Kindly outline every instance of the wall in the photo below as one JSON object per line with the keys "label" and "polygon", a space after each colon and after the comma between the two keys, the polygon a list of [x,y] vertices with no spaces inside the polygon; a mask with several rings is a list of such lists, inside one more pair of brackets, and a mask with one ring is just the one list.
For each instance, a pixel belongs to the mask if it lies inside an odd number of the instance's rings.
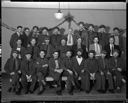
{"label": "wall", "polygon": [[[42,26],[53,27],[56,25],[61,22],[61,20],[59,21],[55,19],[53,14],[58,11],[55,9],[50,9],[28,8],[4,8],[3,6],[2,11],[2,21],[7,24],[11,26],[16,28],[18,25],[27,26],[31,28],[31,27],[35,25]],[[124,10],[112,10],[114,11],[108,10],[71,10],[71,14],[75,17],[75,20],[79,22],[79,21],[83,21],[88,23],[92,23],[98,25],[103,24],[111,27],[112,28],[116,26],[122,28],[126,28],[126,11]],[[3,68],[5,63],[7,59],[10,55],[10,51],[9,41],[12,33],[13,33],[12,31],[5,29],[7,28],[2,27],[2,68]],[[61,26],[67,29],[68,26],[66,22],[65,24]],[[65,15],[67,12],[66,10],[62,10],[62,11]],[[76,27],[75,24],[72,24],[72,26],[75,30]],[[1,70],[4,71],[4,69]]]}

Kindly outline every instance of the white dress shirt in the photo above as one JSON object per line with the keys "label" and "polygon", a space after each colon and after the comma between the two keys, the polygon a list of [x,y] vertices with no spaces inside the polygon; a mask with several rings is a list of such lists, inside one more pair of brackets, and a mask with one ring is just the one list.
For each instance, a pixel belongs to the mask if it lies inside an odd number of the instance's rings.
{"label": "white dress shirt", "polygon": [[67,44],[68,46],[72,46],[73,44],[73,38],[72,34],[68,34],[67,39]]}
{"label": "white dress shirt", "polygon": [[100,45],[95,43],[94,45],[95,47],[96,56],[100,56],[101,51],[100,46]]}
{"label": "white dress shirt", "polygon": [[83,59],[82,57],[78,58],[80,57],[76,56],[77,61],[79,65],[80,65]]}

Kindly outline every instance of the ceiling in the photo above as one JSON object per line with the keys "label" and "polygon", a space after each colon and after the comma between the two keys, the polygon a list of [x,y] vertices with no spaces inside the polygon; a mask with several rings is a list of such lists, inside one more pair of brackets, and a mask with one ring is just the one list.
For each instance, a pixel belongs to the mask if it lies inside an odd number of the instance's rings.
{"label": "ceiling", "polygon": [[[74,9],[105,9],[110,10],[108,9],[113,10],[120,10],[118,9],[122,10],[126,10],[126,3],[124,2],[61,2],[60,5],[61,9],[69,9],[67,8]],[[2,1],[2,7],[14,7],[29,8],[50,8],[57,9],[59,6],[59,2],[14,2],[6,1]]]}

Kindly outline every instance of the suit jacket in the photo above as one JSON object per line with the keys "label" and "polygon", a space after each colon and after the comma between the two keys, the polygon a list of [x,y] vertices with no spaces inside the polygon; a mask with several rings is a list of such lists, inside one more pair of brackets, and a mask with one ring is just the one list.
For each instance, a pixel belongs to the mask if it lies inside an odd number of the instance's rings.
{"label": "suit jacket", "polygon": [[[53,73],[56,68],[55,61],[55,59],[54,58],[50,58],[49,63],[49,67],[50,73]],[[57,69],[64,69],[63,65],[63,61],[59,58],[58,59],[59,68]]]}
{"label": "suit jacket", "polygon": [[89,45],[93,44],[93,40],[95,36],[98,36],[97,32],[92,31],[91,33],[91,31],[87,31],[86,38],[86,46],[88,49],[89,51]]}
{"label": "suit jacket", "polygon": [[[109,67],[108,64],[109,66],[108,59],[105,58],[103,59],[104,58],[100,57],[98,59],[99,71],[107,72],[109,69]],[[104,60],[104,62],[102,61]]]}
{"label": "suit jacket", "polygon": [[[89,46],[89,50],[94,50],[95,52],[95,46],[96,45],[92,44]],[[100,49],[100,53],[102,51],[102,47],[99,43]]]}
{"label": "suit jacket", "polygon": [[111,34],[106,33],[102,33],[98,32],[99,42],[100,46],[101,44],[103,49],[105,48],[103,47],[109,43],[109,35]]}
{"label": "suit jacket", "polygon": [[50,37],[50,43],[53,47],[54,48],[56,49],[59,45],[60,47],[61,40],[63,36],[59,34],[60,35],[56,35],[52,34]]}
{"label": "suit jacket", "polygon": [[31,38],[30,35],[28,37],[26,34],[22,34],[24,35],[21,35],[22,45],[23,47],[27,48],[27,47],[29,43]]}
{"label": "suit jacket", "polygon": [[117,63],[116,65],[115,58],[113,57],[109,59],[109,66],[108,64],[109,68],[109,72],[110,70],[112,73],[112,69],[118,70],[116,69],[118,68],[122,68],[120,69],[125,70],[124,66],[124,62],[122,58],[118,57],[117,59]]}
{"label": "suit jacket", "polygon": [[69,70],[73,71],[72,66],[72,58],[65,57],[63,60],[63,65],[65,70],[69,69]]}
{"label": "suit jacket", "polygon": [[35,65],[36,71],[37,73],[42,71],[45,70],[45,71],[49,68],[47,67],[49,66],[46,67],[42,67],[42,66],[47,64],[48,65],[48,61],[46,58],[41,59],[43,58],[37,58],[36,62],[35,60]]}
{"label": "suit jacket", "polygon": [[72,58],[72,67],[73,71],[77,72],[79,76],[81,74],[81,70],[85,69],[85,59],[83,57],[83,59],[80,65],[79,65],[77,60],[76,57],[76,56]]}
{"label": "suit jacket", "polygon": [[[107,53],[106,57],[109,58],[111,57],[110,54],[111,53],[110,44],[107,44],[104,48]],[[119,58],[121,55],[121,51],[119,46],[115,45],[114,44],[114,49],[117,49],[119,52]]]}
{"label": "suit jacket", "polygon": [[97,59],[93,58],[93,59],[88,58],[87,60],[86,58],[85,65],[85,71],[89,72],[90,73],[95,73],[99,71],[99,67]]}
{"label": "suit jacket", "polygon": [[12,35],[10,39],[10,44],[11,48],[15,48],[16,44],[16,41],[20,38],[22,37],[17,35],[19,34],[15,33],[13,34]]}
{"label": "suit jacket", "polygon": [[44,35],[40,34],[37,39],[37,43],[38,41],[37,45],[39,45],[43,43],[45,43],[45,38],[49,38],[49,35]]}
{"label": "suit jacket", "polygon": [[[29,61],[25,58],[26,59],[22,60],[21,65],[21,69],[20,67],[22,75],[30,75],[34,76],[36,73],[35,64],[33,60],[32,59],[28,62]],[[28,65],[28,63],[29,63],[29,64]]]}
{"label": "suit jacket", "polygon": [[[18,58],[20,54],[21,58],[18,59],[24,59],[25,57],[25,49],[22,45],[20,48],[20,52],[18,49]],[[17,50],[17,46],[12,49],[13,50]]]}
{"label": "suit jacket", "polygon": [[87,31],[85,30],[80,31],[76,30],[75,32],[74,30],[74,34],[78,36],[79,38],[80,36],[82,40],[82,44],[86,46],[86,44],[87,40],[86,42],[87,38],[86,40],[87,35]]}
{"label": "suit jacket", "polygon": [[27,47],[27,50],[31,51],[32,55],[32,59],[36,60],[39,54],[39,48],[35,45],[36,46],[29,45],[31,46]]}
{"label": "suit jacket", "polygon": [[[83,45],[82,43],[81,48],[83,51],[83,52],[82,56],[85,60],[88,56],[86,49],[86,45]],[[72,50],[72,51],[73,54],[71,55],[76,56],[77,55],[77,51],[78,49],[77,44],[75,45],[73,45]]]}
{"label": "suit jacket", "polygon": [[4,67],[4,69],[9,75],[11,72],[15,72],[16,73],[19,69],[20,71],[21,61],[22,60],[16,59],[17,61],[14,67],[14,58],[12,57],[10,57],[7,61]]}
{"label": "suit jacket", "polygon": [[45,45],[47,44],[41,44],[37,47],[39,47],[39,50],[45,50],[46,52],[46,58],[48,58],[52,57],[52,52],[53,54],[54,49],[51,44]]}
{"label": "suit jacket", "polygon": [[68,49],[67,45],[63,46],[61,44],[58,48],[58,49],[60,53],[60,58],[62,59],[66,56],[66,52]]}

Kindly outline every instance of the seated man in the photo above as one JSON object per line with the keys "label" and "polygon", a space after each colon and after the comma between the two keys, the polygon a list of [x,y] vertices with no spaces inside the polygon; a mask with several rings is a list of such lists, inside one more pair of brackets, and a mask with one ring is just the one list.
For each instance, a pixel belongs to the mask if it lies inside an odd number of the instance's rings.
{"label": "seated man", "polygon": [[82,71],[85,67],[85,60],[82,56],[83,50],[82,49],[78,49],[77,51],[77,55],[76,56],[72,58],[72,67],[74,74],[75,84],[78,90],[81,90],[81,87],[83,87],[83,85],[82,83],[80,87],[80,82],[78,80],[79,77],[81,77],[81,73]]}
{"label": "seated man", "polygon": [[111,92],[113,92],[114,87],[113,86],[113,79],[111,73],[109,72],[108,65],[108,59],[106,58],[106,54],[107,52],[106,51],[102,51],[101,53],[101,57],[99,58],[98,59],[99,69],[101,76],[101,85],[100,83],[102,92],[105,92],[106,88],[105,89],[106,82],[106,78],[108,82],[108,90]]}
{"label": "seated man", "polygon": [[82,70],[82,77],[81,82],[83,86],[82,85],[82,89],[86,91],[88,94],[90,91],[90,86],[91,88],[90,84],[90,80],[94,80],[92,81],[96,80],[96,84],[94,81],[97,92],[98,91],[102,90],[101,89],[101,84],[100,86],[101,82],[101,76],[99,70],[98,62],[97,59],[93,58],[95,57],[95,52],[96,51],[93,50],[89,51],[88,55],[89,57],[87,60],[86,58],[84,70]]}
{"label": "seated man", "polygon": [[55,82],[56,82],[57,86],[56,91],[57,95],[61,95],[62,93],[61,83],[62,79],[61,76],[62,78],[63,68],[62,61],[59,57],[59,52],[58,51],[54,51],[53,56],[53,58],[50,58],[49,63],[49,75],[53,77]]}
{"label": "seated man", "polygon": [[39,80],[39,90],[38,94],[44,93],[43,92],[45,88],[46,83],[45,80],[46,75],[47,77],[48,71],[48,61],[45,56],[46,54],[44,50],[41,50],[39,54],[39,56],[41,57],[37,58],[35,66],[37,75],[37,79]]}
{"label": "seated man", "polygon": [[109,59],[109,67],[113,76],[116,89],[116,92],[121,92],[122,81],[124,83],[126,83],[126,82],[121,73],[124,69],[123,60],[123,59],[119,57],[119,51],[118,50],[114,50],[113,55],[113,57]]}
{"label": "seated man", "polygon": [[[21,82],[23,89],[24,94],[27,94],[28,92],[33,93],[36,82],[36,71],[34,66],[35,66],[34,62],[31,58],[31,51],[27,50],[25,52],[25,57],[26,57],[21,63],[21,69],[20,67],[22,75],[21,78]],[[28,89],[28,85],[30,81],[31,82],[30,86]]]}
{"label": "seated man", "polygon": [[19,92],[19,88],[20,84],[19,86],[19,80],[21,71],[20,70],[20,65],[21,61],[22,60],[18,59],[18,55],[17,52],[19,51],[13,50],[12,51],[11,56],[7,61],[4,67],[4,69],[10,76],[10,81],[11,85],[9,89],[8,90],[10,93],[12,90],[15,91],[16,94],[20,93]]}
{"label": "seated man", "polygon": [[66,55],[65,59],[64,57],[63,60],[64,71],[63,74],[65,76],[67,76],[66,86],[67,86],[68,93],[71,95],[73,95],[73,91],[75,83],[74,85],[74,75],[73,77],[74,73],[73,75],[72,64],[72,60],[71,62],[72,58],[71,60],[72,52],[69,50],[67,50]]}

